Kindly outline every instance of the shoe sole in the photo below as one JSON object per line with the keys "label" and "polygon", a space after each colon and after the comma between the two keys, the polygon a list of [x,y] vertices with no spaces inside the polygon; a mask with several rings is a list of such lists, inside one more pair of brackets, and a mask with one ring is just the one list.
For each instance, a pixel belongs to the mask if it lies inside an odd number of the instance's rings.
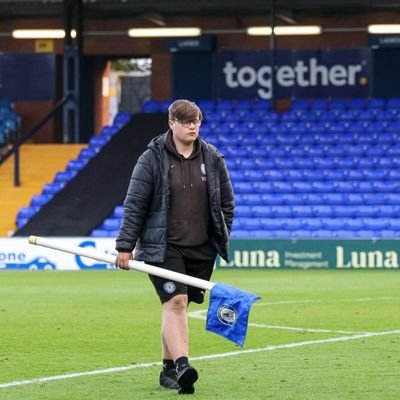
{"label": "shoe sole", "polygon": [[193,368],[189,368],[178,380],[178,385],[179,383],[180,388],[178,392],[180,394],[193,394],[195,390],[193,386],[193,384],[197,381],[198,377],[198,375],[197,371]]}

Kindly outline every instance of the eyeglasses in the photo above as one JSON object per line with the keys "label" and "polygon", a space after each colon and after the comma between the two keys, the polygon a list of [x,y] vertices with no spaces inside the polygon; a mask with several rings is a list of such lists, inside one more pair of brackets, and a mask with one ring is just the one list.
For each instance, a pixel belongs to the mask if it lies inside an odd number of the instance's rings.
{"label": "eyeglasses", "polygon": [[195,126],[200,126],[202,122],[202,121],[198,119],[189,121],[185,120],[182,121],[177,119],[174,119],[174,121],[178,122],[185,128],[189,128],[191,125],[192,124]]}

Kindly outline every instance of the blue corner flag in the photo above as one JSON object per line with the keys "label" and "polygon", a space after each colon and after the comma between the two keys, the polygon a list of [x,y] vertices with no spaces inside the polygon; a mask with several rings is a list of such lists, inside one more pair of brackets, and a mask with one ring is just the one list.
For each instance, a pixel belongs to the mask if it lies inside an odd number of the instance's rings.
{"label": "blue corner flag", "polygon": [[237,344],[243,347],[247,331],[248,320],[250,309],[253,303],[261,298],[249,292],[241,290],[229,285],[221,283],[217,283],[212,288],[210,292],[210,302],[207,315],[206,330],[216,333]]}

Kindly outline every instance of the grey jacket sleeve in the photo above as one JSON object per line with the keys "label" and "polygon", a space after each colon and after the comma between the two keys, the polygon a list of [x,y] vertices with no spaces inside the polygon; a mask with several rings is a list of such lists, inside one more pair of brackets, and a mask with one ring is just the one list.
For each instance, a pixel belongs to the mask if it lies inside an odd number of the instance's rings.
{"label": "grey jacket sleeve", "polygon": [[226,164],[224,158],[221,157],[220,181],[221,199],[221,207],[224,217],[227,228],[230,233],[233,221],[235,204],[234,203],[234,197],[233,188],[231,182]]}
{"label": "grey jacket sleeve", "polygon": [[134,168],[131,178],[124,204],[123,218],[116,242],[116,250],[119,251],[131,252],[135,248],[137,240],[142,230],[152,198],[154,189],[153,172],[151,159],[152,151],[147,149],[139,158]]}

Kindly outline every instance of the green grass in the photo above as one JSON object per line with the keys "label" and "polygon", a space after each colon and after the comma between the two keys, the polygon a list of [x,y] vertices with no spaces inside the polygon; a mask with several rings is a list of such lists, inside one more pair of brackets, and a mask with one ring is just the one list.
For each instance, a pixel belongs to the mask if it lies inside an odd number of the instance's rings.
{"label": "green grass", "polygon": [[[213,279],[262,295],[262,300],[252,308],[249,321],[262,326],[250,326],[243,351],[232,343],[204,330],[205,320],[190,318],[190,338],[191,356],[201,358],[192,362],[200,374],[194,399],[246,399],[302,400],[323,399],[397,400],[400,395],[400,333],[329,342],[323,340],[354,335],[358,332],[385,332],[400,330],[400,273],[395,271],[243,271],[224,270],[215,272]],[[160,358],[160,305],[146,274],[120,271],[30,272],[1,271],[0,276],[0,396],[1,400],[78,399],[92,400],[105,399],[168,399],[178,395],[158,387],[159,365],[143,367],[142,363],[158,363]],[[2,383],[80,372],[135,365],[139,367],[122,371],[1,388]],[[301,344],[296,347],[265,349],[269,346],[278,346],[293,343]],[[289,330],[285,327],[325,330],[329,332]],[[233,352],[225,357],[204,358],[200,357]],[[190,310],[206,310],[206,305],[193,305]],[[264,325],[280,326],[286,329],[268,328]]]}

